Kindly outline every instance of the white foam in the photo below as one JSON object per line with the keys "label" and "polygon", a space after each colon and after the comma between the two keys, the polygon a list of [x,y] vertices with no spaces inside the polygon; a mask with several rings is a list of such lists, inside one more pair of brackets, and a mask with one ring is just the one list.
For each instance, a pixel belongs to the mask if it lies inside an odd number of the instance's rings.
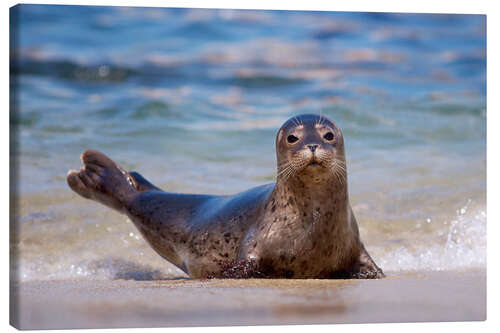
{"label": "white foam", "polygon": [[439,231],[437,235],[429,235],[425,239],[417,238],[413,240],[407,240],[404,245],[383,255],[378,259],[378,263],[388,272],[413,271],[430,271],[457,270],[481,268],[486,268],[486,209],[479,209],[469,211],[470,200],[465,206],[457,210],[455,218],[450,221],[443,221],[443,231]]}

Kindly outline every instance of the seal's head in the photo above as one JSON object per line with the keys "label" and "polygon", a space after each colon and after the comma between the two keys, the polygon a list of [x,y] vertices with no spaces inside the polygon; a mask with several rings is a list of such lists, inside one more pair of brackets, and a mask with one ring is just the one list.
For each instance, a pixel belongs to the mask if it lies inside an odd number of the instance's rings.
{"label": "seal's head", "polygon": [[341,181],[345,172],[345,161],[343,137],[341,131],[337,125],[332,121],[323,116],[308,114],[293,117],[284,123],[277,134],[276,145],[278,168],[278,178],[282,180],[290,179],[296,177],[306,180],[310,179],[314,182],[322,182],[327,179],[334,178]]}

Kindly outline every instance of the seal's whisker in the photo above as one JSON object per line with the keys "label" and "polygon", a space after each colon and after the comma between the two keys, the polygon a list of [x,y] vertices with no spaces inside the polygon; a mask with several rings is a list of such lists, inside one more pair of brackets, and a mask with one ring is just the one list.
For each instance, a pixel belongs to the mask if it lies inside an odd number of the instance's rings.
{"label": "seal's whisker", "polygon": [[291,163],[287,161],[288,162],[284,162],[280,164],[278,164],[278,171],[284,168],[285,168],[291,164]]}
{"label": "seal's whisker", "polygon": [[288,167],[290,168],[287,168],[286,172],[284,173],[283,178],[285,181],[289,179],[293,174],[294,176],[295,170],[296,169],[292,166]]}
{"label": "seal's whisker", "polygon": [[283,168],[278,172],[277,176],[279,177],[280,176],[289,170],[290,166],[287,166]]}
{"label": "seal's whisker", "polygon": [[340,178],[339,180],[337,169],[334,167],[333,163],[330,168],[331,173],[333,174],[338,182],[341,182]]}
{"label": "seal's whisker", "polygon": [[300,117],[299,119],[296,115],[295,118],[299,124],[299,126],[304,124],[302,122],[300,119]]}
{"label": "seal's whisker", "polygon": [[345,162],[335,159],[330,161],[330,169],[332,173],[336,178],[338,181],[342,186],[346,185],[347,176]]}
{"label": "seal's whisker", "polygon": [[289,166],[293,165],[294,164],[290,161],[287,161],[280,163],[278,166],[279,169],[288,167]]}
{"label": "seal's whisker", "polygon": [[335,173],[337,177],[337,178],[342,186],[345,185],[344,178],[342,174],[340,173],[338,169],[337,169]]}
{"label": "seal's whisker", "polygon": [[322,110],[320,110],[320,112],[318,124],[321,125],[322,125],[323,116],[322,115]]}
{"label": "seal's whisker", "polygon": [[287,180],[290,176],[294,174],[296,167],[296,166],[293,160],[292,161],[288,161],[281,164],[279,165],[281,166],[278,173],[278,177],[282,178],[283,180]]}
{"label": "seal's whisker", "polygon": [[333,162],[332,160],[332,165],[335,169],[339,169],[343,171],[345,171],[346,170],[345,165],[343,165],[337,161],[335,159]]}
{"label": "seal's whisker", "polygon": [[338,165],[334,164],[333,167],[337,170],[342,171],[340,172],[344,173],[346,172],[346,168],[344,166],[340,165]]}
{"label": "seal's whisker", "polygon": [[302,123],[296,114],[295,116],[290,119],[294,122],[295,127],[296,125],[297,127],[302,125]]}
{"label": "seal's whisker", "polygon": [[279,166],[283,165],[290,164],[290,161],[286,160],[288,161],[279,162],[278,165]]}
{"label": "seal's whisker", "polygon": [[295,115],[294,118],[297,122],[298,124],[298,126],[303,125],[302,121],[297,117],[299,116]]}
{"label": "seal's whisker", "polygon": [[278,173],[278,177],[282,175],[283,174],[287,173],[292,167],[290,164],[289,166],[288,166],[284,168]]}

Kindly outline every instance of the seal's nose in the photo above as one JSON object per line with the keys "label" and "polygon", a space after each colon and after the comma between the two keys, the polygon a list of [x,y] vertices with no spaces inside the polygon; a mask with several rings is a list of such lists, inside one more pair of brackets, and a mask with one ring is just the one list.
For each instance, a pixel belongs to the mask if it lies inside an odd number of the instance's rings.
{"label": "seal's nose", "polygon": [[313,151],[313,154],[318,146],[318,144],[310,144],[306,146],[311,150],[312,153]]}

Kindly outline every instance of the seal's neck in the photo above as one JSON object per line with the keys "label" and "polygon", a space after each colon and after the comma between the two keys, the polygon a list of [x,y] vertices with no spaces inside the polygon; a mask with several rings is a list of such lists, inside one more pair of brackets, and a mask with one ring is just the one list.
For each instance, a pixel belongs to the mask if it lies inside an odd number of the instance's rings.
{"label": "seal's neck", "polygon": [[[321,212],[324,217],[326,213],[335,213],[335,215],[347,213],[349,207],[348,198],[348,191],[346,173],[338,176],[327,173],[323,173],[318,170],[310,169],[286,180],[278,178],[274,192],[274,196],[277,201],[287,206],[287,211],[292,213],[297,212]],[[334,206],[337,212],[331,212]]]}

